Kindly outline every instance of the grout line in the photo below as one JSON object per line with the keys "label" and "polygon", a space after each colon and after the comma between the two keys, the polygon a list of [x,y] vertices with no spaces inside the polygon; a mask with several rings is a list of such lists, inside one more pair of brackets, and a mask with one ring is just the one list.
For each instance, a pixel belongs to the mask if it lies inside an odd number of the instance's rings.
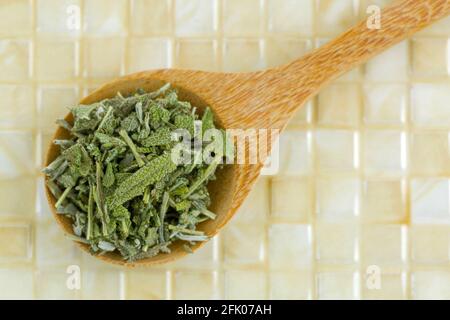
{"label": "grout line", "polygon": [[170,270],[166,270],[166,300],[172,300],[174,296],[173,294],[174,290],[174,271]]}
{"label": "grout line", "polygon": [[[405,111],[405,120],[404,124],[405,130],[405,137],[404,142],[406,166],[404,173],[405,177],[405,190],[401,190],[406,192],[405,196],[406,204],[406,222],[405,226],[407,229],[406,235],[407,239],[405,239],[408,253],[405,263],[405,284],[406,297],[409,301],[412,299],[411,266],[411,254],[412,248],[409,240],[409,236],[411,225],[411,178],[409,174],[411,171],[411,149],[410,151],[411,137],[411,103],[412,85],[410,77],[408,77],[407,86],[407,92],[404,113]],[[407,40],[408,50],[408,58],[409,66],[411,66],[412,58],[412,44],[410,40]]]}
{"label": "grout line", "polygon": [[176,52],[178,44],[178,39],[176,31],[176,0],[170,0],[169,4],[170,20],[170,35],[168,38],[167,36],[169,45],[167,55],[168,53],[168,60],[167,64],[170,69],[178,64],[177,52]]}
{"label": "grout line", "polygon": [[210,241],[213,241],[213,263],[214,281],[214,285],[215,293],[218,299],[223,299],[225,295],[223,283],[224,281],[223,255],[222,248],[222,235],[218,234]]}
{"label": "grout line", "polygon": [[[264,261],[263,266],[265,281],[265,295],[264,299],[270,299],[271,295],[271,278],[270,257],[269,253],[270,247],[269,239],[271,225],[270,220],[272,212],[272,196],[273,192],[272,177],[269,177],[266,183],[266,188],[269,193],[268,200],[266,204],[268,206],[267,215],[264,222],[264,228],[265,232],[263,244]],[[268,5],[267,0],[259,0],[259,12],[260,18],[259,33],[261,34],[259,42],[259,58],[265,67],[267,65],[266,48],[266,44],[268,24]]]}
{"label": "grout line", "polygon": [[[358,120],[356,134],[358,136],[357,147],[354,152],[357,153],[359,160],[358,166],[356,167],[358,179],[357,204],[355,211],[356,218],[355,220],[356,224],[355,255],[355,261],[358,269],[357,273],[359,276],[353,281],[358,282],[357,295],[359,299],[363,299],[363,275],[365,275],[365,270],[363,270],[362,239],[362,225],[363,217],[362,219],[363,203],[363,186],[365,179],[364,173],[365,171],[365,157],[364,143],[365,137],[363,133],[364,131],[364,100],[363,94],[360,93],[358,102]],[[358,82],[357,86],[359,92],[362,93],[362,85]],[[358,81],[361,77],[358,73]]]}
{"label": "grout line", "polygon": [[119,271],[119,300],[126,300],[126,275],[124,270],[120,270],[122,271]]}
{"label": "grout line", "polygon": [[[310,124],[311,139],[309,153],[310,166],[309,169],[311,176],[310,182],[311,194],[311,203],[310,222],[312,230],[312,243],[311,248],[312,252],[311,273],[311,278],[310,282],[311,288],[310,293],[312,301],[319,298],[318,277],[317,245],[316,237],[317,225],[317,176],[318,168],[316,158],[316,151],[315,134],[317,127],[317,119],[318,95],[310,99],[309,111],[310,113],[307,120],[308,124]],[[311,45],[314,51],[316,41],[317,27],[317,19],[316,19],[318,12],[317,3],[314,1],[312,5],[312,32],[310,37]]]}
{"label": "grout line", "polygon": [[[36,45],[36,38],[37,20],[36,16],[37,12],[36,5],[36,0],[31,0],[30,4],[32,13],[31,18],[32,33],[31,38],[31,45],[33,48],[30,52],[29,62],[30,64],[31,78],[33,94],[33,100],[34,106],[33,110],[34,120],[34,129],[33,129],[35,140],[35,147],[34,145],[35,153],[35,162],[36,169],[41,162],[40,149],[41,143],[38,143],[39,137],[42,139],[41,134],[42,136],[41,130],[38,129],[39,120],[37,93],[37,83],[36,83],[34,66],[35,54],[34,46]],[[33,296],[35,299],[39,296],[37,290],[36,267],[37,263],[36,258],[36,245],[37,207],[37,202],[35,202],[34,208],[34,212],[32,220],[32,228],[30,238],[32,242],[32,255],[33,277]],[[36,187],[34,199],[37,201],[38,191]],[[39,181],[36,176],[35,182],[36,186]]]}
{"label": "grout line", "polygon": [[216,35],[217,43],[216,58],[217,66],[215,69],[219,71],[223,71],[224,69],[224,57],[225,49],[224,38],[223,23],[224,5],[223,0],[216,0],[218,1],[217,6],[217,17],[216,15],[217,21],[217,37]]}

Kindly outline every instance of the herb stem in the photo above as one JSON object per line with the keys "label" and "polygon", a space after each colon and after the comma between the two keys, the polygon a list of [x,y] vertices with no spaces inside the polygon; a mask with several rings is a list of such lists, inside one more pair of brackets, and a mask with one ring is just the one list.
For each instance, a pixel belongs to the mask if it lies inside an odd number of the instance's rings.
{"label": "herb stem", "polygon": [[110,116],[113,110],[113,108],[114,107],[110,106],[107,111],[107,112],[103,118],[96,131],[97,131],[97,132],[101,130]]}
{"label": "herb stem", "polygon": [[102,186],[102,182],[103,176],[102,166],[100,162],[96,162],[96,192],[93,194],[96,194],[95,200],[96,200],[98,210],[99,210],[102,219],[102,232],[104,236],[108,235],[107,223],[109,219],[108,218],[106,211]]}
{"label": "herb stem", "polygon": [[63,192],[61,196],[55,204],[55,208],[57,208],[61,205],[68,195],[70,191],[71,191],[73,187],[71,186],[67,188],[66,188],[64,192]]}
{"label": "herb stem", "polygon": [[120,135],[125,141],[131,150],[139,166],[139,167],[143,167],[145,164],[145,163],[142,159],[139,153],[138,153],[135,145],[124,129],[121,129],[119,133]]}
{"label": "herb stem", "polygon": [[204,235],[186,235],[180,234],[182,235],[177,235],[177,238],[181,240],[192,242],[201,242],[206,241],[210,238],[208,236]]}
{"label": "herb stem", "polygon": [[71,234],[69,234],[65,233],[65,236],[70,239],[74,241],[86,244],[89,244],[89,242],[85,239],[81,237]]}
{"label": "herb stem", "polygon": [[93,188],[91,182],[90,184],[89,196],[88,209],[88,221],[86,234],[86,238],[87,240],[91,240],[92,239],[93,227],[93,219],[94,201]]}
{"label": "herb stem", "polygon": [[209,165],[202,176],[195,181],[189,189],[189,191],[182,197],[185,199],[188,197],[200,187],[215,171],[220,161],[220,157],[216,157]]}
{"label": "herb stem", "polygon": [[159,230],[160,242],[163,243],[165,238],[164,235],[164,221],[166,212],[167,212],[169,200],[169,192],[165,191],[163,196],[160,213],[160,219],[161,223],[159,227]]}
{"label": "herb stem", "polygon": [[174,231],[186,234],[193,235],[203,236],[205,232],[193,230],[181,227],[180,226],[168,225],[169,229]]}
{"label": "herb stem", "polygon": [[216,214],[210,211],[205,208],[206,209],[204,209],[200,212],[207,217],[213,220],[216,218]]}

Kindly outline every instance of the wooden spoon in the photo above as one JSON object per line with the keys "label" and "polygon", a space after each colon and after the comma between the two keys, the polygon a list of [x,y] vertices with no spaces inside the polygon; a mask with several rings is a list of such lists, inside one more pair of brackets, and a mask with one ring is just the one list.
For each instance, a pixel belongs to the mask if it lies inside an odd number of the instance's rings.
{"label": "wooden spoon", "polygon": [[[369,29],[364,20],[334,40],[309,54],[289,64],[265,71],[246,73],[223,73],[170,69],[142,72],[123,77],[103,86],[81,100],[81,104],[88,104],[115,96],[120,91],[123,95],[134,93],[136,89],[155,90],[168,82],[180,91],[180,99],[188,101],[201,109],[207,106],[211,107],[220,126],[224,128],[245,129],[278,129],[283,130],[291,117],[305,102],[316,94],[322,87],[335,78],[379,53],[450,13],[450,0],[406,0],[394,4],[381,11],[381,29]],[[202,223],[198,228],[210,236],[215,235],[230,219],[244,201],[260,172],[262,165],[228,165],[218,173],[218,180],[208,185],[213,203],[210,209],[218,214],[217,220]],[[142,265],[150,265],[172,261],[186,255],[181,243],[173,243],[170,254],[160,254],[155,257],[131,263],[125,261],[117,254],[111,253],[96,257],[107,262],[129,266]],[[67,234],[72,234],[71,219],[57,214],[54,208],[55,200],[47,188],[46,194],[55,218]],[[56,145],[50,145],[46,159],[47,166],[57,157],[59,150]],[[58,127],[54,139],[66,138],[69,134],[63,129]],[[84,250],[88,251],[88,245],[79,244]],[[65,119],[72,121],[70,113]],[[199,243],[193,249],[197,249],[203,244]]]}

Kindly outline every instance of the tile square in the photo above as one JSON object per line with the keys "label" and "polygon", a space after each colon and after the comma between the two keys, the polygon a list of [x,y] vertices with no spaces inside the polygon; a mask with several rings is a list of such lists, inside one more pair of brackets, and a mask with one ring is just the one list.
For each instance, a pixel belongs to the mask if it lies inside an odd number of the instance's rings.
{"label": "tile square", "polygon": [[359,212],[360,194],[360,184],[357,178],[320,178],[316,180],[316,213],[319,220],[333,221],[336,222],[353,220]]}
{"label": "tile square", "polygon": [[0,128],[5,129],[30,129],[34,127],[35,110],[34,95],[34,91],[31,85],[0,85],[0,95],[2,98],[2,107],[0,107]]}
{"label": "tile square", "polygon": [[364,164],[365,172],[370,175],[376,175],[380,176],[390,174],[401,174],[406,168],[406,161],[407,157],[406,150],[406,133],[393,130],[366,130],[364,137]]}
{"label": "tile square", "polygon": [[225,299],[234,300],[246,300],[250,299],[255,300],[266,299],[266,287],[267,285],[266,280],[266,276],[263,271],[253,270],[231,270],[225,272]]}
{"label": "tile square", "polygon": [[225,72],[241,72],[261,70],[265,67],[262,55],[263,50],[261,41],[255,40],[228,39],[224,40],[223,67]]}
{"label": "tile square", "polygon": [[131,30],[134,35],[166,35],[170,33],[171,29],[171,0],[132,0],[131,5],[131,14],[133,18],[131,20]]}
{"label": "tile square", "polygon": [[38,123],[40,128],[47,133],[53,133],[57,127],[56,120],[64,118],[66,114],[70,113],[70,108],[78,104],[79,92],[78,87],[74,86],[42,86],[38,88]]}
{"label": "tile square", "polygon": [[310,182],[308,178],[298,178],[288,177],[284,178],[280,177],[281,178],[272,178],[271,218],[275,220],[285,222],[302,222],[304,223],[310,221],[311,205],[311,199],[312,193],[310,189]]}
{"label": "tile square", "polygon": [[450,84],[442,82],[438,82],[436,83],[421,83],[413,84],[411,94],[411,111],[413,124],[424,127],[433,127],[450,128],[449,122],[450,116],[450,112],[448,109],[448,102],[450,98]]}
{"label": "tile square", "polygon": [[307,269],[311,266],[312,254],[312,238],[311,227],[307,225],[275,224],[271,224],[269,231],[269,265],[271,269],[283,270],[294,269]]}
{"label": "tile square", "polygon": [[410,232],[411,236],[411,255],[412,259],[415,264],[421,264],[434,265],[439,264],[448,265],[450,262],[450,226],[434,225],[417,225],[412,227]]}
{"label": "tile square", "polygon": [[43,176],[41,176],[36,179],[36,213],[37,219],[45,221],[53,218],[50,209],[45,192],[45,181]]}
{"label": "tile square", "polygon": [[223,8],[222,6],[223,14],[223,32],[225,36],[236,36],[240,37],[251,36],[256,36],[260,35],[263,27],[262,2],[261,0],[249,0],[245,1],[235,0],[223,0]]}
{"label": "tile square", "polygon": [[315,257],[320,264],[352,264],[356,262],[358,257],[357,254],[357,227],[352,224],[331,224],[327,223],[325,224],[321,223],[316,225],[315,234],[316,250]]}
{"label": "tile square", "polygon": [[412,134],[410,145],[411,145],[411,170],[414,174],[431,175],[444,175],[449,171],[450,167],[449,135],[447,131],[433,131],[431,132],[420,132]]}
{"label": "tile square", "polygon": [[216,30],[215,12],[217,5],[216,0],[175,0],[175,18],[176,23],[175,32],[177,36],[187,37],[196,36],[206,36],[213,35]]}
{"label": "tile square", "polygon": [[30,55],[30,51],[31,45],[29,41],[16,39],[12,40],[6,39],[0,39],[0,81],[25,81],[31,76]]}
{"label": "tile square", "polygon": [[411,218],[413,223],[444,224],[450,224],[449,193],[449,179],[427,178],[422,179],[413,179],[411,182]]}
{"label": "tile square", "polygon": [[90,300],[94,299],[97,300],[116,300],[121,299],[122,286],[121,281],[121,271],[117,269],[112,270],[105,270],[97,271],[87,270],[83,270],[82,275],[81,290],[82,288],[81,294],[83,299]]}
{"label": "tile square", "polygon": [[128,63],[128,71],[129,73],[154,69],[166,68],[169,67],[170,45],[171,45],[169,39],[147,38],[133,39],[130,41]]}
{"label": "tile square", "polygon": [[5,262],[28,261],[31,257],[32,253],[31,242],[31,226],[28,224],[0,224],[0,243],[3,243],[0,247],[0,261]]}
{"label": "tile square", "polygon": [[364,116],[364,122],[369,125],[401,125],[405,122],[406,118],[407,90],[405,85],[397,84],[367,84],[363,86]]}
{"label": "tile square", "polygon": [[32,14],[30,0],[17,0],[15,1],[3,1],[0,5],[0,36],[21,36],[30,34],[32,30]]}
{"label": "tile square", "polygon": [[421,31],[416,34],[418,36],[448,36],[448,35],[450,31],[450,18],[447,17],[435,23]]}
{"label": "tile square", "polygon": [[300,108],[293,116],[293,118],[289,121],[288,125],[288,129],[297,127],[298,126],[304,126],[313,122],[313,109],[314,103],[313,99],[305,103],[305,105]]}
{"label": "tile square", "polygon": [[367,12],[370,5],[375,5],[382,9],[391,3],[392,3],[392,0],[360,0],[359,3],[360,13],[361,19],[363,19],[369,17],[369,15],[373,14],[373,11],[370,11],[370,13]]}
{"label": "tile square", "polygon": [[203,300],[218,299],[218,293],[215,288],[215,278],[216,276],[214,272],[204,271],[180,271],[175,273],[174,278],[174,299],[192,300],[196,300],[200,299]]}
{"label": "tile square", "polygon": [[404,222],[406,218],[406,182],[401,180],[383,179],[370,179],[363,182],[362,201],[362,209],[361,216],[364,222],[387,223],[397,223]]}
{"label": "tile square", "polygon": [[311,36],[313,31],[314,9],[314,0],[285,0],[281,6],[279,0],[268,0],[268,28],[270,32],[282,34],[292,34],[306,36]]}
{"label": "tile square", "polygon": [[324,36],[336,36],[353,26],[357,21],[357,13],[353,0],[318,0],[316,3],[316,30],[319,35]]}
{"label": "tile square", "polygon": [[127,0],[118,0],[112,2],[108,0],[84,0],[84,31],[90,35],[102,36],[121,35],[126,33],[127,10],[128,2]]}
{"label": "tile square", "polygon": [[406,81],[409,73],[409,50],[408,41],[405,40],[371,59],[369,61],[365,66],[365,74],[366,80],[378,82],[401,81]]}
{"label": "tile square", "polygon": [[234,221],[241,223],[254,223],[256,220],[262,223],[265,223],[269,214],[270,206],[270,192],[269,179],[262,177],[257,180],[257,181],[249,195],[243,204],[234,217]]}
{"label": "tile square", "polygon": [[66,266],[74,264],[79,265],[79,249],[73,241],[65,237],[63,230],[58,226],[56,222],[52,220],[42,221],[36,223],[36,228],[34,244],[35,243],[36,264],[40,267],[45,266],[51,266],[57,264],[65,264]]}
{"label": "tile square", "polygon": [[360,117],[361,96],[359,84],[331,84],[319,93],[318,100],[318,106],[317,110],[318,116],[317,120],[319,125],[354,127],[358,126]]}
{"label": "tile square", "polygon": [[264,245],[265,239],[265,228],[263,224],[253,223],[255,224],[241,224],[232,222],[223,232],[224,258],[225,262],[233,264],[240,264],[255,265],[263,263],[265,258],[265,249]]}
{"label": "tile square", "polygon": [[34,298],[33,287],[33,272],[31,268],[15,268],[13,269],[0,269],[0,288],[3,288],[0,291],[0,299],[5,299],[12,300],[17,299],[26,300],[30,300]]}
{"label": "tile square", "polygon": [[174,268],[195,269],[199,269],[212,268],[215,262],[215,258],[217,255],[216,249],[217,245],[217,238],[213,238],[201,248],[196,251],[195,254],[190,254],[185,257],[184,258],[174,262]]}
{"label": "tile square", "polygon": [[[99,272],[110,270],[116,271],[120,269],[120,268],[111,264],[106,264],[101,260],[87,252],[76,247],[75,253],[76,255],[75,263],[71,264],[79,264],[83,270],[90,270],[94,273]],[[68,240],[70,245],[72,243]]]}
{"label": "tile square", "polygon": [[428,78],[441,77],[447,77],[449,70],[449,62],[450,57],[448,54],[448,49],[449,42],[448,38],[416,38],[411,41],[412,51],[412,65],[413,75],[416,77],[424,77]]}
{"label": "tile square", "polygon": [[182,40],[177,42],[176,47],[176,67],[187,69],[211,71],[216,71],[219,69],[218,62],[218,46],[216,41],[212,40],[204,40],[191,39],[187,40]]}
{"label": "tile square", "polygon": [[312,137],[311,132],[302,130],[295,130],[294,129],[285,131],[280,135],[279,144],[278,155],[272,152],[272,157],[278,157],[279,165],[279,175],[284,176],[293,176],[306,175],[310,172],[311,166],[311,161],[310,157],[311,151],[311,143]]}
{"label": "tile square", "polygon": [[[380,288],[371,288],[366,285],[362,285],[362,298],[366,300],[403,300],[407,299],[406,279],[406,275],[401,273],[391,273],[393,274],[382,273],[380,280]],[[366,277],[366,281],[368,280]]]}
{"label": "tile square", "polygon": [[450,299],[450,273],[447,271],[432,270],[430,271],[420,271],[413,273],[412,278],[412,298],[418,300],[446,300]]}
{"label": "tile square", "polygon": [[43,300],[71,300],[79,298],[79,290],[75,289],[69,289],[67,285],[67,281],[70,274],[67,273],[67,266],[57,266],[59,267],[54,267],[39,269],[35,272],[35,276],[36,298]]}
{"label": "tile square", "polygon": [[[352,82],[358,82],[358,81],[361,77],[361,68],[359,67],[357,67],[353,69],[336,78],[335,82],[339,84],[342,83],[342,84]],[[359,90],[361,90],[360,87]]]}
{"label": "tile square", "polygon": [[407,231],[406,226],[400,225],[378,225],[363,225],[361,233],[361,259],[365,267],[366,266],[376,265],[380,268],[390,266],[401,266],[407,260]]}
{"label": "tile square", "polygon": [[34,215],[35,209],[35,190],[36,188],[34,176],[19,176],[9,179],[0,179],[0,216],[25,216],[29,217]]}
{"label": "tile square", "polygon": [[352,300],[359,299],[358,278],[358,274],[353,272],[345,271],[338,271],[334,272],[330,271],[331,272],[321,272],[316,275],[317,291],[317,298],[321,300]]}
{"label": "tile square", "polygon": [[356,152],[356,148],[358,140],[354,131],[346,130],[317,129],[315,135],[315,142],[316,162],[319,172],[331,172],[354,171],[358,165],[358,155]]}
{"label": "tile square", "polygon": [[308,272],[271,272],[269,278],[270,276],[270,299],[275,300],[303,300],[312,298],[312,287],[311,274]]}
{"label": "tile square", "polygon": [[166,271],[146,270],[141,270],[137,269],[127,271],[126,276],[126,299],[136,300],[134,299],[143,300],[162,300],[166,298],[166,289],[167,273]]}
{"label": "tile square", "polygon": [[39,80],[56,80],[60,81],[69,80],[73,80],[78,74],[78,53],[79,47],[78,42],[62,41],[49,41],[41,40],[36,43],[36,53],[35,57],[36,61],[36,75]]}
{"label": "tile square", "polygon": [[53,132],[46,132],[44,131],[37,135],[37,142],[39,142],[40,151],[38,152],[40,153],[39,166],[43,168],[45,165],[46,158],[46,154],[48,149],[53,143]]}
{"label": "tile square", "polygon": [[37,11],[36,21],[37,33],[45,35],[68,36],[72,37],[77,36],[81,33],[81,25],[82,19],[81,4],[81,0],[36,0],[36,13]]}
{"label": "tile square", "polygon": [[35,168],[34,161],[30,161],[30,159],[35,159],[35,143],[33,133],[29,131],[0,131],[0,178],[10,179],[25,175],[35,175]]}
{"label": "tile square", "polygon": [[265,44],[265,48],[266,64],[268,68],[274,67],[289,63],[301,57],[311,50],[312,46],[310,39],[303,39],[284,37],[271,37],[266,40]]}
{"label": "tile square", "polygon": [[113,78],[123,75],[124,69],[124,61],[125,47],[123,39],[117,38],[110,38],[108,39],[89,39],[85,42],[84,63],[84,76],[91,78]]}

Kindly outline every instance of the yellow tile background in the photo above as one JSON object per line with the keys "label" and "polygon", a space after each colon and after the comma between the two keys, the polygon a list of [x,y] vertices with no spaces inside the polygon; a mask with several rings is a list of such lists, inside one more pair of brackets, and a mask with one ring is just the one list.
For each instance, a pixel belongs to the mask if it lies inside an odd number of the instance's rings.
{"label": "yellow tile background", "polygon": [[[335,81],[295,116],[280,141],[280,169],[277,174],[261,177],[249,198],[227,228],[196,254],[169,265],[137,270],[126,270],[107,265],[81,252],[64,237],[49,214],[39,171],[57,117],[62,117],[77,100],[104,82],[121,75],[150,68],[175,67],[225,71],[244,71],[257,70],[285,63],[323,44],[366,15],[366,9],[373,1],[357,0],[7,0],[0,2],[0,298],[89,299],[259,298],[264,299],[397,299],[450,298],[450,166],[449,129],[450,19],[446,19],[403,42]],[[80,266],[81,290],[67,290],[68,266]],[[369,286],[367,268],[374,265],[381,269],[381,288],[376,290]],[[390,1],[374,1],[383,5]]]}

